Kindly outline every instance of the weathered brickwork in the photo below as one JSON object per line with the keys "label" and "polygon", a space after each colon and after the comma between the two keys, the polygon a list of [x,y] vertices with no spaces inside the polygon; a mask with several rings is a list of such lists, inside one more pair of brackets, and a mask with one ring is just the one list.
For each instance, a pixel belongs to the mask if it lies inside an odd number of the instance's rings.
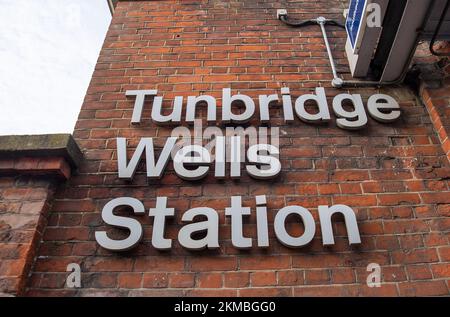
{"label": "weathered brickwork", "polygon": [[446,154],[448,159],[450,160],[450,113],[449,90],[449,83],[450,65],[447,63],[444,68],[445,84],[438,89],[429,89],[423,86],[420,92],[431,118],[432,122],[441,142],[443,150]]}
{"label": "weathered brickwork", "polygon": [[70,168],[63,158],[53,157],[40,158],[30,157],[23,157],[19,159],[0,159],[0,285],[0,293],[22,295],[27,281],[29,271],[34,260],[35,255],[47,222],[49,207],[56,186],[61,179],[70,177]]}
{"label": "weathered brickwork", "polygon": [[[86,295],[161,296],[352,296],[449,295],[450,259],[449,233],[450,225],[450,203],[448,145],[442,146],[441,139],[445,138],[432,122],[436,120],[416,95],[406,87],[350,89],[344,91],[361,94],[364,100],[378,91],[392,95],[402,105],[402,118],[394,124],[381,124],[369,118],[368,128],[353,132],[339,129],[334,120],[325,125],[309,125],[297,120],[291,124],[284,124],[279,108],[271,108],[271,125],[281,127],[282,174],[271,182],[252,180],[244,171],[241,180],[217,180],[211,175],[201,181],[191,182],[181,180],[175,175],[171,164],[161,180],[146,181],[144,165],[130,183],[117,178],[116,137],[127,137],[131,147],[136,146],[140,137],[153,137],[160,149],[173,128],[157,126],[151,122],[149,108],[145,109],[141,126],[131,126],[130,121],[135,99],[125,97],[125,91],[131,89],[158,89],[158,95],[164,95],[165,107],[170,107],[174,97],[206,93],[220,99],[222,88],[231,88],[256,99],[258,95],[278,93],[281,87],[289,85],[293,98],[318,86],[326,87],[329,99],[342,92],[331,87],[331,71],[319,28],[315,26],[299,29],[291,28],[276,20],[276,8],[288,8],[290,15],[303,19],[324,15],[339,20],[348,1],[317,0],[281,1],[249,1],[190,0],[186,1],[119,1],[73,134],[86,157],[76,174],[65,185],[58,188],[48,221],[28,283],[27,295],[82,296]],[[219,211],[221,249],[214,251],[188,252],[175,243],[171,251],[156,251],[150,244],[152,221],[144,216],[144,240],[137,249],[121,254],[109,252],[99,247],[94,238],[94,231],[107,227],[102,223],[100,212],[109,199],[121,196],[135,197],[144,202],[146,208],[154,207],[157,195],[170,197],[167,205],[176,209],[176,218],[168,225],[167,236],[176,239],[182,213],[191,207],[206,206]],[[287,249],[274,238],[272,228],[274,212],[287,205],[300,205],[309,209],[317,218],[317,205],[347,204],[356,210],[362,241],[361,247],[349,247],[343,222],[335,223],[336,245],[328,248],[322,246],[319,234],[307,248]],[[244,206],[255,208],[253,195],[268,195],[270,246],[267,250],[256,248],[241,252],[231,245],[229,219],[225,219],[224,209],[229,206],[231,195],[243,196]],[[330,26],[329,35],[340,72],[348,72],[344,50],[345,32]],[[65,288],[68,263],[80,263],[82,271],[82,289]],[[382,288],[366,287],[367,265],[373,262],[382,266]],[[252,215],[245,223],[245,235],[254,237],[257,228]],[[448,106],[448,81],[439,101]],[[291,222],[291,232],[300,234],[301,227]],[[1,182],[3,198],[5,182],[14,182],[7,179]]]}

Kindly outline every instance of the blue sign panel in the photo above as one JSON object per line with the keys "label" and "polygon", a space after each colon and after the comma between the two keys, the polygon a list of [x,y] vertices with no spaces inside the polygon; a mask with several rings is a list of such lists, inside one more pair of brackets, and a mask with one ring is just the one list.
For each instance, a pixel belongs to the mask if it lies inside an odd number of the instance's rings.
{"label": "blue sign panel", "polygon": [[350,0],[350,6],[347,18],[346,25],[347,34],[350,39],[353,49],[355,46],[357,39],[358,32],[361,25],[361,21],[363,20],[364,9],[366,0]]}

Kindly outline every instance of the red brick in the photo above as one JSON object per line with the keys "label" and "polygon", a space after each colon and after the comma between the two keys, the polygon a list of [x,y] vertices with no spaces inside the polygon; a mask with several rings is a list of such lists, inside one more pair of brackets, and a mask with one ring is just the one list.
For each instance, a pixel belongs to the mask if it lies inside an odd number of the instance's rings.
{"label": "red brick", "polygon": [[422,193],[421,195],[424,203],[429,204],[450,204],[450,192],[436,192],[434,193]]}
{"label": "red brick", "polygon": [[194,287],[195,281],[195,274],[191,273],[171,273],[169,276],[169,287],[174,288],[187,288]]}
{"label": "red brick", "polygon": [[164,288],[168,286],[168,278],[167,273],[144,273],[143,278],[143,282],[142,284],[144,288]]}
{"label": "red brick", "polygon": [[438,248],[439,256],[442,262],[443,261],[450,262],[450,246],[445,246],[447,247],[442,247]]}
{"label": "red brick", "polygon": [[400,283],[399,286],[400,296],[431,296],[448,295],[449,291],[447,288],[445,281],[441,280],[434,281],[409,282]]}
{"label": "red brick", "polygon": [[450,263],[445,263],[441,264],[435,264],[431,266],[432,271],[434,279],[435,278],[444,278],[448,279],[450,276]]}
{"label": "red brick", "polygon": [[321,284],[321,285],[325,284],[329,284],[331,282],[331,278],[329,270],[306,270],[305,273],[305,283],[311,285]]}
{"label": "red brick", "polygon": [[241,257],[239,262],[239,266],[241,270],[258,270],[279,269],[284,269],[290,267],[290,258],[287,256],[265,256],[263,257]]}
{"label": "red brick", "polygon": [[58,211],[59,212],[88,212],[95,211],[96,205],[90,200],[56,200],[53,206],[53,209]]}
{"label": "red brick", "polygon": [[83,285],[83,287],[90,288],[95,288],[99,289],[106,288],[115,288],[117,284],[117,275],[115,274],[93,273],[95,274],[83,274],[81,278]]}
{"label": "red brick", "polygon": [[265,286],[269,286],[276,285],[277,283],[277,279],[276,272],[274,271],[265,271],[261,272],[257,272],[251,273],[250,278],[252,287]]}
{"label": "red brick", "polygon": [[323,195],[330,194],[338,194],[340,193],[340,189],[338,184],[320,184],[318,185],[319,193]]}
{"label": "red brick", "polygon": [[369,179],[369,175],[367,171],[335,171],[332,176],[332,180],[335,181],[363,181]]}
{"label": "red brick", "polygon": [[3,158],[1,159],[0,160],[0,170],[4,171],[5,170],[13,170],[14,168],[15,161],[12,159]]}
{"label": "red brick", "polygon": [[411,265],[407,266],[407,271],[409,278],[409,280],[423,280],[430,279],[432,278],[432,274],[430,268],[428,264],[420,264],[416,265]]}
{"label": "red brick", "polygon": [[400,194],[388,194],[378,195],[379,204],[382,205],[391,205],[410,204],[419,204],[420,202],[420,198],[418,194],[412,193],[404,193]]}
{"label": "red brick", "polygon": [[249,286],[249,275],[251,275],[247,272],[227,272],[225,273],[224,274],[224,286],[228,288],[240,288]]}
{"label": "red brick", "polygon": [[399,264],[407,264],[422,263],[437,262],[438,258],[437,253],[435,249],[417,249],[415,250],[408,250],[396,251],[392,253],[392,258],[394,263]]}
{"label": "red brick", "polygon": [[20,158],[17,160],[15,162],[14,168],[18,170],[37,170],[40,161],[39,158],[27,157],[22,157],[24,158]]}
{"label": "red brick", "polygon": [[388,266],[386,267],[382,267],[381,271],[382,273],[382,281],[385,282],[398,282],[407,280],[407,278],[405,270],[403,266]]}
{"label": "red brick", "polygon": [[292,289],[290,288],[248,288],[246,289],[241,289],[239,292],[239,296],[246,297],[283,297],[292,296]]}
{"label": "red brick", "polygon": [[213,257],[206,257],[194,257],[190,259],[190,270],[195,271],[225,271],[236,270],[237,266],[237,261],[236,257],[219,257],[221,256]]}
{"label": "red brick", "polygon": [[184,270],[185,266],[185,258],[169,257],[137,257],[135,263],[134,267],[134,271],[139,272],[165,271],[180,271]]}
{"label": "red brick", "polygon": [[304,284],[304,271],[298,270],[291,270],[287,271],[279,271],[278,274],[278,284],[281,286],[291,286],[300,285]]}
{"label": "red brick", "polygon": [[223,278],[222,273],[200,273],[197,277],[197,286],[200,288],[221,288],[223,283]]}
{"label": "red brick", "polygon": [[354,283],[355,281],[355,275],[353,271],[353,269],[347,268],[337,268],[331,270],[331,279],[333,284],[343,284]]}
{"label": "red brick", "polygon": [[376,196],[372,195],[354,195],[350,196],[334,196],[333,199],[334,204],[342,204],[354,206],[372,206],[376,204]]}
{"label": "red brick", "polygon": [[226,289],[192,289],[187,291],[187,296],[194,297],[219,297],[224,298],[231,297],[235,297],[237,296],[237,292],[236,290]]}
{"label": "red brick", "polygon": [[122,273],[118,275],[118,287],[121,288],[131,288],[129,289],[137,288],[141,288],[142,282],[142,274],[140,273]]}
{"label": "red brick", "polygon": [[84,268],[90,272],[127,272],[131,271],[133,263],[132,259],[122,258],[106,258],[108,257],[101,258],[98,257],[94,258],[88,258],[84,263]]}

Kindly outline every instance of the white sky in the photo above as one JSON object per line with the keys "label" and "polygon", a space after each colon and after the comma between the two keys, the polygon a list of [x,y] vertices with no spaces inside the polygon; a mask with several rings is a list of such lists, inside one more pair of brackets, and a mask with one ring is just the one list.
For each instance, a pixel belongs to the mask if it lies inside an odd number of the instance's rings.
{"label": "white sky", "polygon": [[111,19],[109,9],[106,0],[0,0],[0,135],[17,134],[72,133],[73,129]]}

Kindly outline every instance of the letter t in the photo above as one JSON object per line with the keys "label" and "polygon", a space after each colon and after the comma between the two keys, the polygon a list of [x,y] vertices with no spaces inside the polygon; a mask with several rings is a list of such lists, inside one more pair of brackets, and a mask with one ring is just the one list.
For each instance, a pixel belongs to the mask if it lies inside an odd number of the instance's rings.
{"label": "letter t", "polygon": [[231,216],[232,243],[234,247],[242,249],[247,248],[251,248],[252,244],[252,239],[250,238],[243,237],[243,215],[250,215],[251,211],[249,207],[242,207],[241,196],[232,196],[231,201],[231,207],[225,209],[226,216]]}
{"label": "letter t", "polygon": [[131,123],[134,124],[138,124],[141,122],[141,118],[145,99],[146,96],[150,96],[157,95],[157,90],[127,90],[126,92],[126,96],[136,96],[136,98],[133,111]]}
{"label": "letter t", "polygon": [[153,228],[152,235],[152,245],[157,249],[162,250],[166,250],[171,248],[172,244],[172,239],[164,239],[165,227],[165,221],[167,216],[174,216],[174,208],[167,208],[167,197],[157,197],[156,208],[150,208],[149,216],[154,216]]}

